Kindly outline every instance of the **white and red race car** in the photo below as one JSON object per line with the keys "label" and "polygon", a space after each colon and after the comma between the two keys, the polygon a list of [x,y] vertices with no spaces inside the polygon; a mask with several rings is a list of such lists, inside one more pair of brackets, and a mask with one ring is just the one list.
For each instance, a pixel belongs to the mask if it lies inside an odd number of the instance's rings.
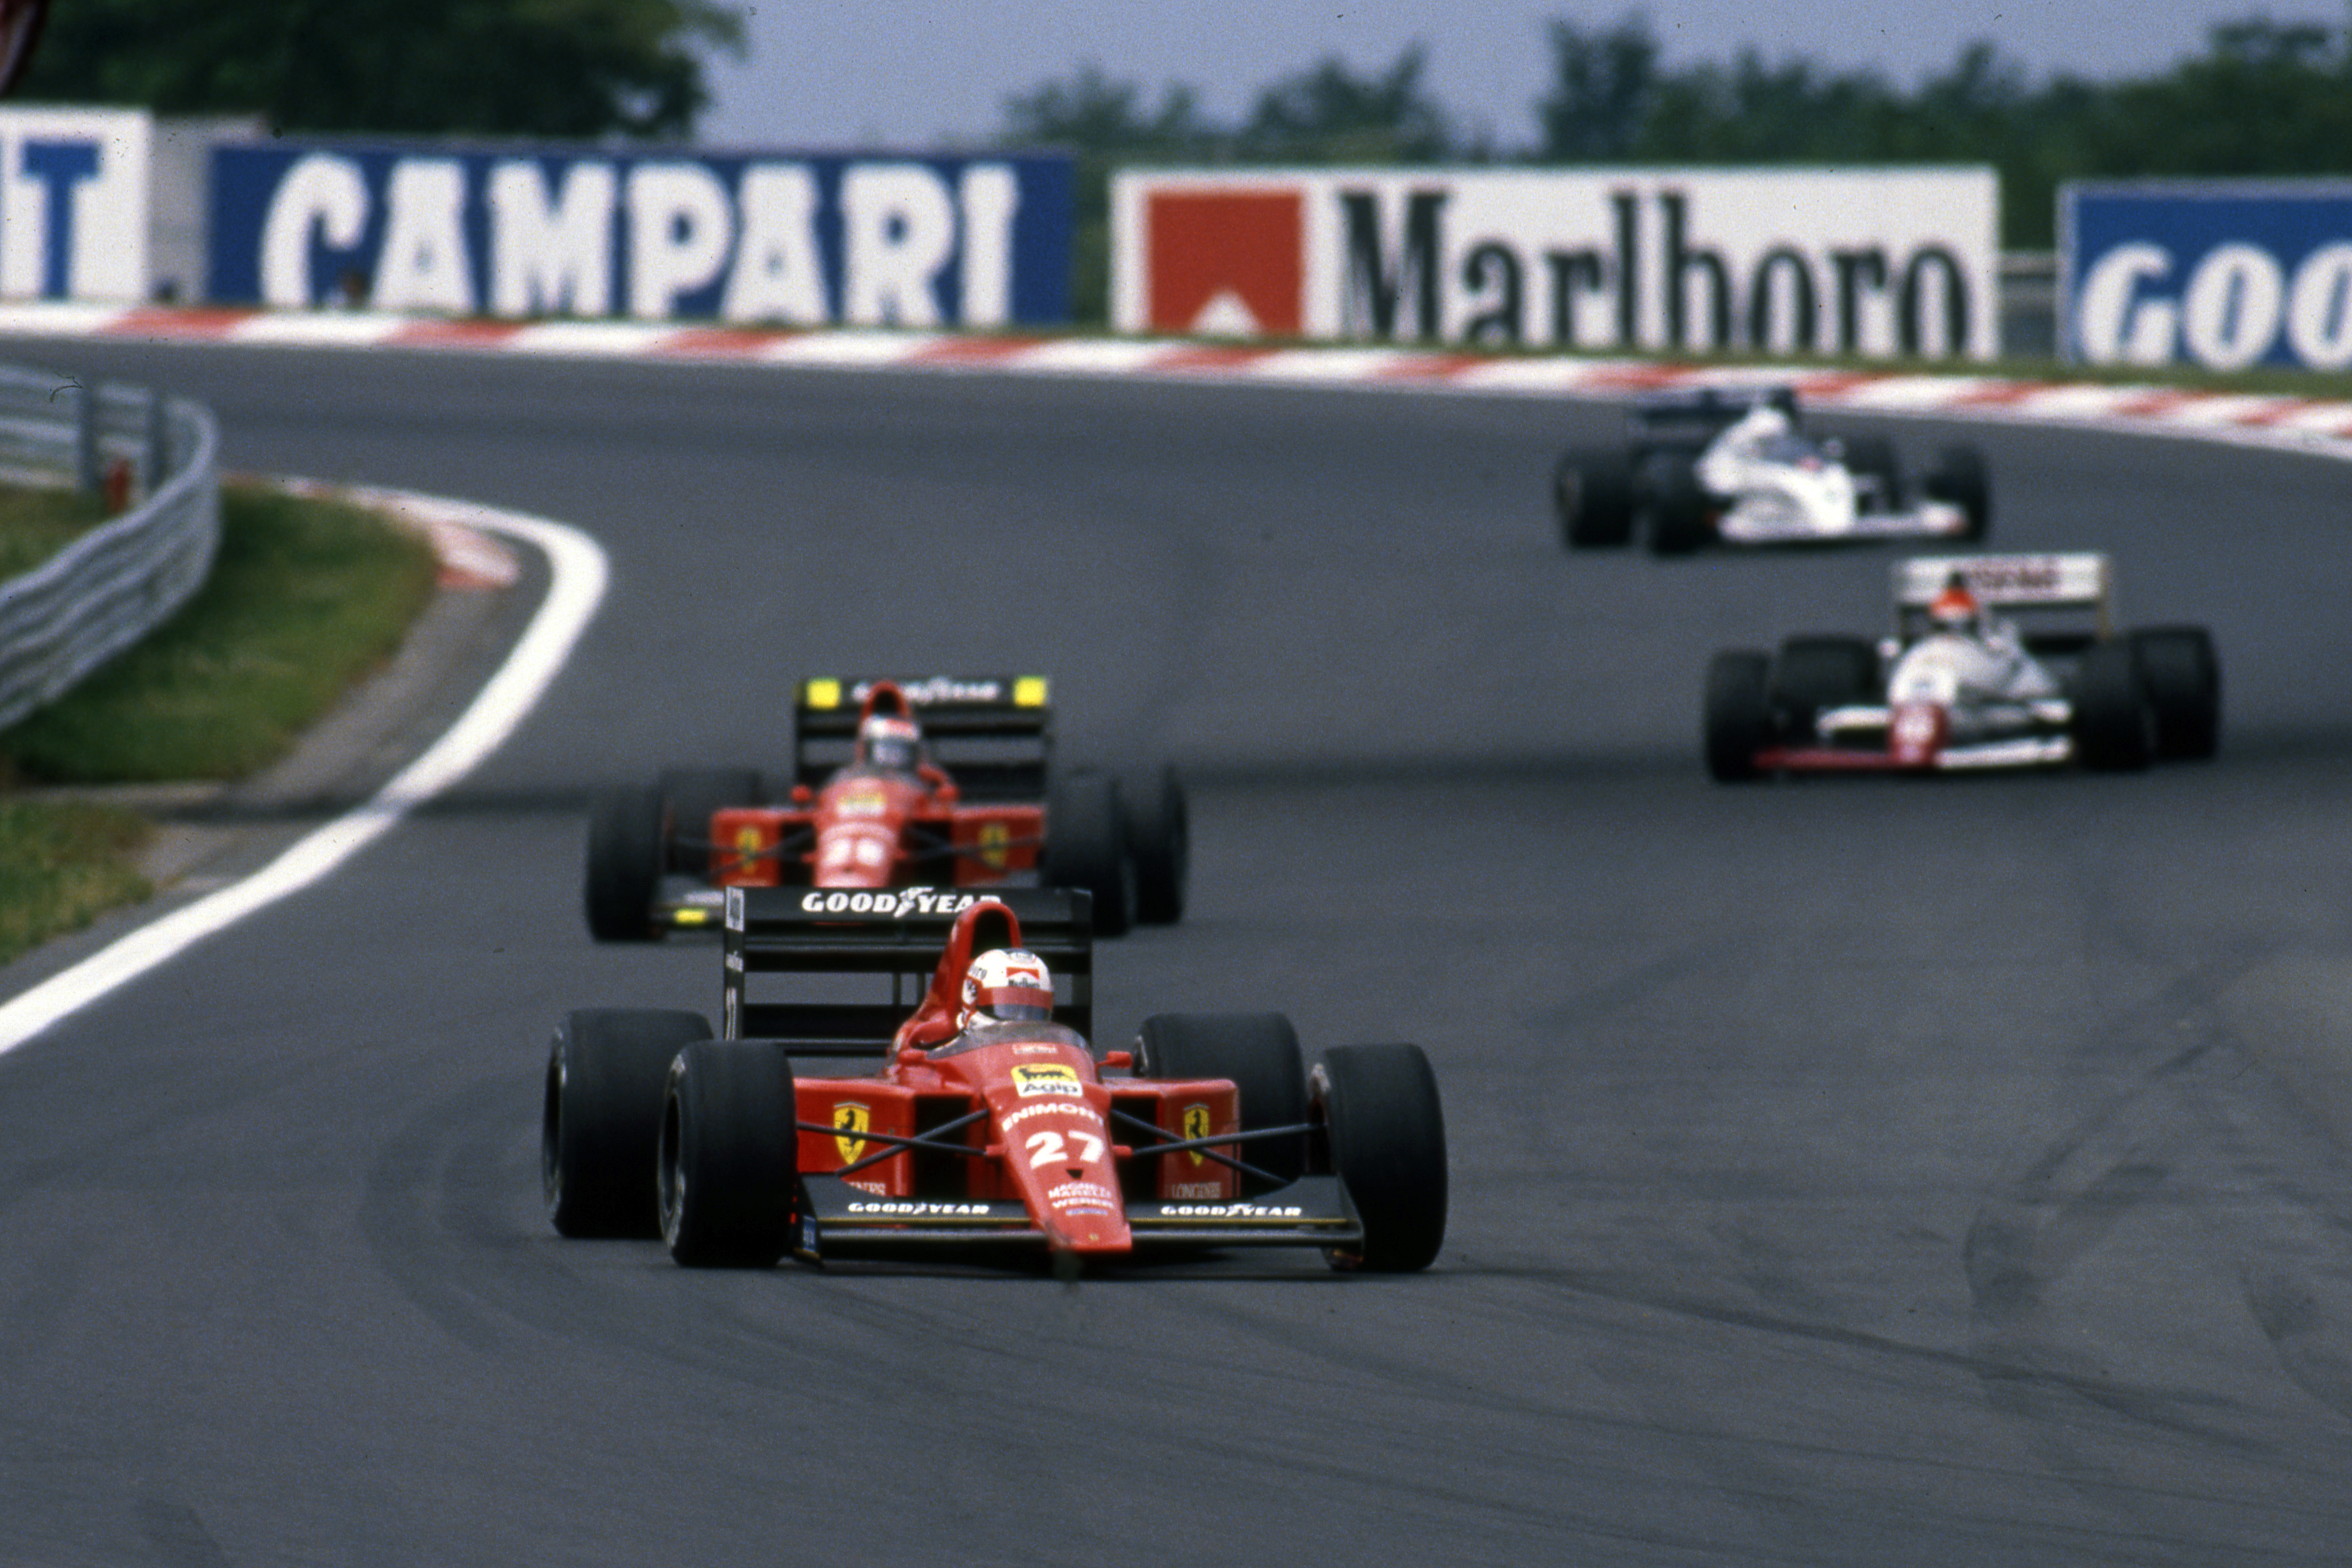
{"label": "white and red race car", "polygon": [[[2076,764],[2104,771],[2142,769],[2154,761],[2210,757],[2218,746],[2221,704],[2220,666],[2209,631],[2197,626],[2122,631],[2116,626],[2113,567],[2102,553],[1927,557],[1902,562],[1894,569],[1895,635],[1878,643],[1853,636],[1803,636],[1785,639],[1776,657],[1748,650],[1717,653],[1707,670],[1703,738],[1709,773],[1726,783],[1790,773],[1874,771],[1917,772]],[[1994,609],[2033,617],[2031,631]]]}
{"label": "white and red race car", "polygon": [[1554,500],[1564,542],[1571,548],[1622,546],[1639,537],[1658,555],[1684,554],[1705,548],[1927,541],[1980,543],[1990,528],[1989,485],[1982,458],[1972,447],[1948,447],[1933,469],[1913,483],[1905,480],[1890,444],[1876,437],[1817,439],[1806,435],[1793,389],[1777,386],[1702,387],[1649,395],[1631,406],[1622,448],[1570,452],[1555,469]]}

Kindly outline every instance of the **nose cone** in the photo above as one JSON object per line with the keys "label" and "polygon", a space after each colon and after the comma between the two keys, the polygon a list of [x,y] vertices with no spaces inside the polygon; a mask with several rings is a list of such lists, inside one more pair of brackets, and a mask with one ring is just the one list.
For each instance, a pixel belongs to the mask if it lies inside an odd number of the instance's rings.
{"label": "nose cone", "polygon": [[1123,1255],[1132,1250],[1132,1238],[1115,1177],[1107,1168],[1082,1169],[1045,1186],[1042,1194],[1045,1211],[1042,1226],[1052,1247],[1088,1255]]}

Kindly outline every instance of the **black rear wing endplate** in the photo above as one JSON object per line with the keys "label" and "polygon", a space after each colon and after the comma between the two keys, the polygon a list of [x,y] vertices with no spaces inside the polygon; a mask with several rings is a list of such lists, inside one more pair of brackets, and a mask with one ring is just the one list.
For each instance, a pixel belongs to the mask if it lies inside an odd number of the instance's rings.
{"label": "black rear wing endplate", "polygon": [[[867,890],[730,886],[726,891],[721,1032],[724,1037],[776,1039],[793,1054],[814,1056],[869,1055],[884,1051],[922,997],[937,967],[955,918],[975,903],[1001,903],[1019,920],[1024,946],[1045,961],[1056,978],[1055,1017],[1085,1037],[1093,1035],[1091,896],[1083,889],[1012,888],[976,892],[944,886]],[[753,1001],[746,994],[749,977],[756,973],[890,976],[889,1001]],[[995,944],[982,928],[980,951]]]}
{"label": "black rear wing endplate", "polygon": [[[908,702],[933,761],[949,773],[966,798],[976,802],[1039,801],[1045,795],[1052,740],[1050,686],[1044,676],[988,676],[893,678]],[[866,693],[880,678],[814,678],[800,682],[794,696],[793,783],[814,788],[852,758],[857,725]]]}

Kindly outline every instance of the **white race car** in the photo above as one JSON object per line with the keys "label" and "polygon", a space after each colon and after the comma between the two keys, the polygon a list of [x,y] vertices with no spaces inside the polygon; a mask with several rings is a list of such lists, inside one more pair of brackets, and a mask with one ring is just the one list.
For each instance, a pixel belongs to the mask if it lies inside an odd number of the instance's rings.
{"label": "white race car", "polygon": [[1813,440],[1802,433],[1794,390],[1777,386],[1742,389],[1707,388],[1651,395],[1628,412],[1628,439],[1622,451],[1571,451],[1561,459],[1555,475],[1555,501],[1565,543],[1573,548],[1619,546],[1640,535],[1656,554],[1681,554],[1714,544],[1746,546],[1931,539],[1981,542],[1990,527],[1989,489],[1982,459],[1972,447],[1949,446],[1913,491],[1902,479],[1890,444],[1877,437]]}
{"label": "white race car", "polygon": [[[2111,564],[2104,554],[1921,557],[1895,568],[1895,635],[1875,645],[1859,637],[1815,636],[1787,638],[1776,658],[1748,651],[1717,653],[1709,666],[1705,700],[1705,747],[1709,772],[1719,781],[1748,780],[1777,773],[1946,770],[2078,764],[2100,770],[2142,769],[2153,761],[2210,757],[2218,747],[2221,679],[2210,635],[2199,626],[2117,631]],[[2034,632],[1990,613],[1998,606],[2035,615]]]}

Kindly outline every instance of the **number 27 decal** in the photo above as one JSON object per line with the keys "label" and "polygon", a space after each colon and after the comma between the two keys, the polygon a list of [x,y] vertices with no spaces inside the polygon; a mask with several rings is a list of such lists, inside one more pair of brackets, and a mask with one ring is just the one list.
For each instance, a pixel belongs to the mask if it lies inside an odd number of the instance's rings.
{"label": "number 27 decal", "polygon": [[[1043,1131],[1031,1135],[1026,1141],[1026,1146],[1032,1152],[1029,1164],[1034,1168],[1069,1160],[1064,1133],[1053,1131]],[[1089,1132],[1076,1131],[1068,1135],[1078,1141],[1082,1151],[1076,1157],[1078,1163],[1093,1163],[1102,1159],[1106,1147],[1103,1140]]]}

